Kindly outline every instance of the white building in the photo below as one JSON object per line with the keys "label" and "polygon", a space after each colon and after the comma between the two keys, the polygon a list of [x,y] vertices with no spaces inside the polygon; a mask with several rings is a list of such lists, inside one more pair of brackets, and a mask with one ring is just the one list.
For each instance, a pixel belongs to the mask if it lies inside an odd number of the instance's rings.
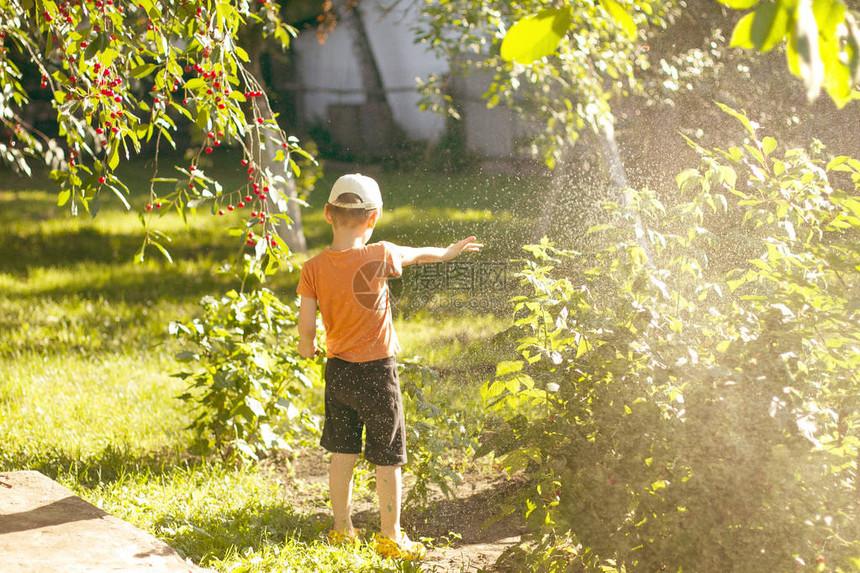
{"label": "white building", "polygon": [[[361,0],[361,13],[396,122],[410,138],[434,142],[445,132],[445,119],[432,112],[418,110],[420,96],[417,91],[417,79],[449,71],[448,62],[440,59],[423,44],[417,44],[412,29],[419,17],[417,3],[380,0]],[[314,29],[303,30],[293,44],[299,81],[301,85],[299,107],[305,123],[325,125],[332,133],[336,130],[340,140],[350,142],[350,134],[356,134],[351,144],[361,145],[360,131],[370,128],[362,120],[361,106],[366,103],[350,28],[339,24],[321,45]],[[455,94],[463,116],[466,145],[469,150],[488,158],[510,157],[518,130],[514,117],[505,109],[488,110],[480,96],[486,88],[487,80],[475,75],[457,82],[459,92]]]}

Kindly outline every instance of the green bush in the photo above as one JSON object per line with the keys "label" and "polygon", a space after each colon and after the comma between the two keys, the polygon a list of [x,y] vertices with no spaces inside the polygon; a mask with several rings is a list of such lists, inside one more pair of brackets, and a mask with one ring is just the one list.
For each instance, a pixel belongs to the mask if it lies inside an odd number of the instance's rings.
{"label": "green bush", "polygon": [[431,368],[421,358],[411,358],[398,364],[405,409],[407,433],[408,470],[415,478],[405,501],[408,507],[426,508],[430,505],[434,484],[448,498],[453,497],[455,487],[462,482],[462,473],[465,465],[477,446],[477,437],[481,430],[477,420],[473,420],[463,411],[433,400],[428,393],[441,382],[439,374]]}
{"label": "green bush", "polygon": [[[226,460],[257,460],[260,454],[274,448],[287,448],[290,441],[297,441],[306,430],[315,431],[315,422],[308,412],[294,404],[301,390],[312,387],[312,381],[306,373],[314,371],[309,362],[298,356],[295,329],[298,314],[294,307],[284,303],[268,289],[261,288],[245,293],[231,291],[221,298],[205,297],[201,301],[203,316],[190,322],[171,322],[171,331],[191,344],[194,350],[185,350],[177,356],[181,361],[199,364],[196,370],[182,372],[174,375],[189,381],[189,390],[179,398],[192,404],[200,411],[191,426],[196,436],[196,450],[202,453],[216,451]],[[283,428],[273,427],[273,422],[286,421]],[[293,440],[284,440],[285,435]]]}
{"label": "green bush", "polygon": [[509,419],[483,443],[477,454],[495,453],[510,473],[523,472],[531,484],[518,496],[532,534],[503,558],[522,569],[546,571],[721,571],[860,570],[858,451],[860,444],[860,202],[860,161],[842,156],[825,163],[819,146],[777,154],[777,141],[765,137],[742,115],[727,109],[746,126],[749,144],[727,150],[700,149],[701,166],[679,174],[680,200],[667,206],[648,192],[637,192],[626,209],[611,205],[624,224],[593,229],[603,250],[585,254],[559,250],[547,241],[526,248],[530,255],[521,274],[527,293],[514,299],[514,320],[520,334],[518,356],[497,366],[496,378],[484,387],[485,399]]}

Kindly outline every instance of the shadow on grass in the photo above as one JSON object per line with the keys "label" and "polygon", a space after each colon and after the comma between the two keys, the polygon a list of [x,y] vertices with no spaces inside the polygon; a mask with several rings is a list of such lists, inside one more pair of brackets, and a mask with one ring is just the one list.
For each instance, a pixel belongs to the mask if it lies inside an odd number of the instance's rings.
{"label": "shadow on grass", "polygon": [[38,451],[19,450],[15,451],[0,451],[0,471],[13,471],[26,470],[37,471],[56,481],[70,478],[82,489],[94,489],[126,478],[133,475],[159,476],[174,471],[179,467],[191,468],[202,463],[177,450],[165,450],[157,452],[136,453],[110,443],[101,451],[93,454],[72,456],[67,452],[54,448],[46,448],[42,445]]}
{"label": "shadow on grass", "polygon": [[[29,232],[18,232],[7,230],[0,235],[0,264],[5,273],[25,273],[28,269],[36,267],[70,267],[82,263],[123,264],[133,261],[144,242],[144,233],[135,228],[127,233],[106,232],[90,225],[75,229],[47,232],[40,230]],[[166,245],[174,260],[223,259],[235,257],[241,245],[237,240],[227,236],[190,231],[174,243]],[[147,258],[164,259],[155,248],[150,246],[145,252]]]}

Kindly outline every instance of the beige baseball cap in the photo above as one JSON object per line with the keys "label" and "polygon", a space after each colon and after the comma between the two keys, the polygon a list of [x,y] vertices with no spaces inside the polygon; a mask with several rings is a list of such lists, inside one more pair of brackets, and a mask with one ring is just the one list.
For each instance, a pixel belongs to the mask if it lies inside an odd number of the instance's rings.
{"label": "beige baseball cap", "polygon": [[[344,208],[365,209],[370,209],[381,208],[383,204],[380,189],[378,183],[372,178],[358,173],[342,175],[334,184],[329,195],[328,203]],[[339,197],[345,193],[353,193],[361,198],[361,203],[338,203]]]}

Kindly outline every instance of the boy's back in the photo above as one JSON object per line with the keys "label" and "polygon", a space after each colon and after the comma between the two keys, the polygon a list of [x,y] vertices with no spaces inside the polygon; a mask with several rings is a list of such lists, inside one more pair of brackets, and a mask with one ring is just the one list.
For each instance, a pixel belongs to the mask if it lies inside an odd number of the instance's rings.
{"label": "boy's back", "polygon": [[401,258],[396,247],[390,243],[379,242],[345,250],[337,251],[329,248],[309,260],[303,265],[298,291],[299,296],[317,299],[325,330],[327,343],[326,352],[328,358],[336,357],[349,362],[367,362],[397,355],[400,349],[393,326],[386,278],[401,276]]}

